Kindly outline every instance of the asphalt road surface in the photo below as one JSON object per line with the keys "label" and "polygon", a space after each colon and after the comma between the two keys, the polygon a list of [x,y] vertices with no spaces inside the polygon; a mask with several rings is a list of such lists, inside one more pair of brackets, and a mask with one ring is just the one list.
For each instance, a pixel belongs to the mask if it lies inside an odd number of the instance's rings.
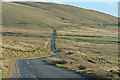
{"label": "asphalt road surface", "polygon": [[[49,79],[53,78],[53,80],[56,78],[60,78],[68,80],[66,79],[69,78],[73,78],[75,80],[94,80],[82,74],[77,73],[73,71],[71,71],[64,69],[53,66],[44,62],[44,59],[47,57],[42,57],[44,58],[33,59],[29,59],[19,60],[17,61],[19,69],[19,72],[16,71],[16,75],[11,77],[14,78],[49,78]],[[55,56],[50,56],[53,57],[57,57]],[[58,56],[60,56],[59,54]]]}
{"label": "asphalt road surface", "polygon": [[51,43],[51,51],[55,53],[59,52],[60,51],[56,49],[55,44],[56,37],[57,33],[56,32],[59,28],[64,27],[64,26],[65,25],[61,26],[53,30],[52,38]]}
{"label": "asphalt road surface", "polygon": [[[19,69],[16,69],[14,75],[13,73],[12,78],[47,78],[47,80],[49,79],[52,80],[56,80],[57,77],[57,79],[59,78],[63,80],[63,79],[66,80],[72,80],[70,79],[77,80],[94,80],[82,74],[74,72],[75,71],[70,71],[66,69],[59,68],[51,65],[45,62],[44,61],[45,58],[48,58],[46,57],[41,57],[43,58],[33,59],[27,59],[19,60],[17,61],[17,65]],[[58,50],[56,50],[55,46],[55,42],[56,30],[60,28],[59,26],[58,28],[53,31],[53,33],[51,43],[51,52],[52,50],[55,54]],[[56,55],[54,56],[49,56],[52,57],[58,57],[63,55]]]}
{"label": "asphalt road surface", "polygon": [[51,51],[55,53],[60,52],[56,49],[55,44],[55,40],[56,34],[56,30],[57,29],[53,30],[53,33],[51,43]]}

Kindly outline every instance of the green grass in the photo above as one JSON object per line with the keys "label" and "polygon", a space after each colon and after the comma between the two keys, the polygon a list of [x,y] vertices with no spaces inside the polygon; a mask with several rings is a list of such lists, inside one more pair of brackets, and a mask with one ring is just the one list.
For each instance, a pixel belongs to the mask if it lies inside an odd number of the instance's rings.
{"label": "green grass", "polygon": [[59,29],[69,28],[70,26],[71,25],[66,25],[58,29],[61,30]]}
{"label": "green grass", "polygon": [[64,65],[62,64],[55,64],[56,66],[64,68],[68,68]]}
{"label": "green grass", "polygon": [[74,28],[81,29],[77,26],[74,26]]}
{"label": "green grass", "polygon": [[71,69],[71,66],[67,66],[63,64],[55,64],[55,66],[60,67],[66,69]]}
{"label": "green grass", "polygon": [[6,69],[2,69],[2,71],[0,73],[0,79],[3,78],[7,77],[6,76],[6,71],[7,73]]}
{"label": "green grass", "polygon": [[38,49],[32,51],[33,54],[35,51],[40,51],[38,50],[43,51],[44,51],[44,49],[40,47],[36,48]]}
{"label": "green grass", "polygon": [[114,41],[118,42],[119,40],[116,38],[104,37],[82,37],[70,36],[59,36],[56,38],[64,38],[73,39],[77,39],[90,40],[103,41]]}
{"label": "green grass", "polygon": [[72,66],[67,66],[63,64],[55,64],[55,66],[66,69],[69,69],[70,71],[71,67]]}
{"label": "green grass", "polygon": [[2,69],[0,67],[0,79],[2,79]]}

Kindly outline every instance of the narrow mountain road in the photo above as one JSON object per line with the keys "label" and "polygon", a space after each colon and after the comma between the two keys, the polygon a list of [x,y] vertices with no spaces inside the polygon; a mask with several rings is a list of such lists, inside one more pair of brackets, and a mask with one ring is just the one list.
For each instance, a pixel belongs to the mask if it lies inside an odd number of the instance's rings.
{"label": "narrow mountain road", "polygon": [[60,51],[56,49],[55,44],[55,40],[57,39],[55,39],[57,34],[56,31],[62,27],[65,27],[63,26],[65,25],[61,26],[53,30],[52,38],[51,43],[51,51],[55,53],[59,52]]}
{"label": "narrow mountain road", "polygon": [[82,79],[86,80],[90,80],[90,78],[88,78],[88,77],[81,74],[79,74],[75,72],[60,68],[50,65],[44,62],[44,59],[46,58],[41,58],[37,59],[30,59],[20,60],[18,61],[19,73],[20,76],[17,78],[76,78],[76,80],[82,80]]}
{"label": "narrow mountain road", "polygon": [[[41,57],[43,58],[33,59],[28,59],[18,60],[17,62],[17,66],[19,67],[19,71],[20,72],[16,71],[16,74],[13,75],[12,78],[39,78],[44,80],[43,78],[45,78],[45,80],[52,80],[56,80],[56,78],[59,80],[60,77],[60,80],[63,80],[61,79],[66,80],[93,80],[93,79],[86,76],[82,74],[74,72],[75,71],[71,71],[64,69],[53,66],[45,62],[44,61],[45,58],[48,58],[46,57]],[[51,57],[58,57],[62,55],[55,55],[53,56],[48,56]]]}
{"label": "narrow mountain road", "polygon": [[53,30],[53,33],[51,43],[51,51],[55,53],[60,52],[56,49],[55,44],[55,40],[56,34],[56,30],[57,29]]}
{"label": "narrow mountain road", "polygon": [[[41,57],[43,58],[33,59],[27,59],[19,60],[17,61],[17,65],[19,69],[16,69],[15,74],[12,75],[12,78],[47,78],[47,80],[56,80],[56,78],[61,78],[60,80],[62,79],[67,80],[94,80],[82,74],[74,72],[75,71],[71,71],[64,69],[53,66],[45,62],[44,61],[45,58],[48,58],[46,57]],[[55,44],[56,30],[60,28],[60,27],[56,29],[53,31],[53,33],[51,43],[51,51],[52,51],[55,53],[59,51],[57,49],[56,51]],[[48,56],[51,57],[58,57],[63,55],[54,55],[52,56]]]}

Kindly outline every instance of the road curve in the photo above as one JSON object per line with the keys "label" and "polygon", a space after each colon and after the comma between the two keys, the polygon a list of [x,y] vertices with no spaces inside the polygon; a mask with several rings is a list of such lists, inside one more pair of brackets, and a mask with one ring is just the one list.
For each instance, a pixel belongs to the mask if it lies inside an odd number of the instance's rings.
{"label": "road curve", "polygon": [[84,77],[84,80],[88,80],[89,77],[85,76],[81,74],[79,74],[73,71],[69,71],[65,69],[59,68],[48,64],[44,62],[44,57],[43,59],[41,58],[37,59],[31,59],[19,60],[18,62],[19,70],[19,74],[20,74],[19,78],[82,78],[83,79]]}
{"label": "road curve", "polygon": [[[68,80],[70,80],[70,78],[76,80],[93,80],[93,79],[86,76],[82,74],[74,72],[75,71],[71,71],[64,69],[53,66],[45,62],[44,61],[45,58],[48,58],[46,57],[41,57],[43,58],[33,59],[28,59],[18,60],[17,63],[19,68],[19,72],[16,73],[16,75],[13,75],[12,78],[45,78],[49,80],[49,79],[53,78],[53,80],[55,80],[55,78],[61,78],[67,80],[68,77]],[[56,55],[54,56],[49,56],[52,57],[58,57],[62,55]]]}
{"label": "road curve", "polygon": [[[16,69],[15,74],[12,75],[11,78],[46,78],[47,80],[51,79],[49,80],[56,80],[56,78],[60,78],[60,80],[62,79],[67,80],[72,80],[70,79],[77,80],[92,80],[94,79],[90,78],[89,77],[79,73],[77,73],[73,71],[71,71],[64,69],[53,66],[45,62],[44,61],[45,58],[48,58],[46,57],[41,57],[43,58],[31,59],[27,59],[19,60],[15,63],[17,63],[17,67],[20,69]],[[53,31],[53,33],[51,43],[51,50],[56,53],[58,50],[56,50],[55,46],[55,42],[56,30],[60,28],[59,26],[58,28]],[[51,57],[58,57],[63,55],[54,55],[52,56],[48,56]]]}

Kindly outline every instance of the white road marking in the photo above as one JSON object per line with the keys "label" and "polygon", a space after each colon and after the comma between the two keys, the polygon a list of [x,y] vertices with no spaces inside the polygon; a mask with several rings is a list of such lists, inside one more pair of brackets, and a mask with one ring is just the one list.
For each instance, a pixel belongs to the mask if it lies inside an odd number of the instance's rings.
{"label": "white road marking", "polygon": [[25,62],[28,64],[29,64],[29,62]]}

